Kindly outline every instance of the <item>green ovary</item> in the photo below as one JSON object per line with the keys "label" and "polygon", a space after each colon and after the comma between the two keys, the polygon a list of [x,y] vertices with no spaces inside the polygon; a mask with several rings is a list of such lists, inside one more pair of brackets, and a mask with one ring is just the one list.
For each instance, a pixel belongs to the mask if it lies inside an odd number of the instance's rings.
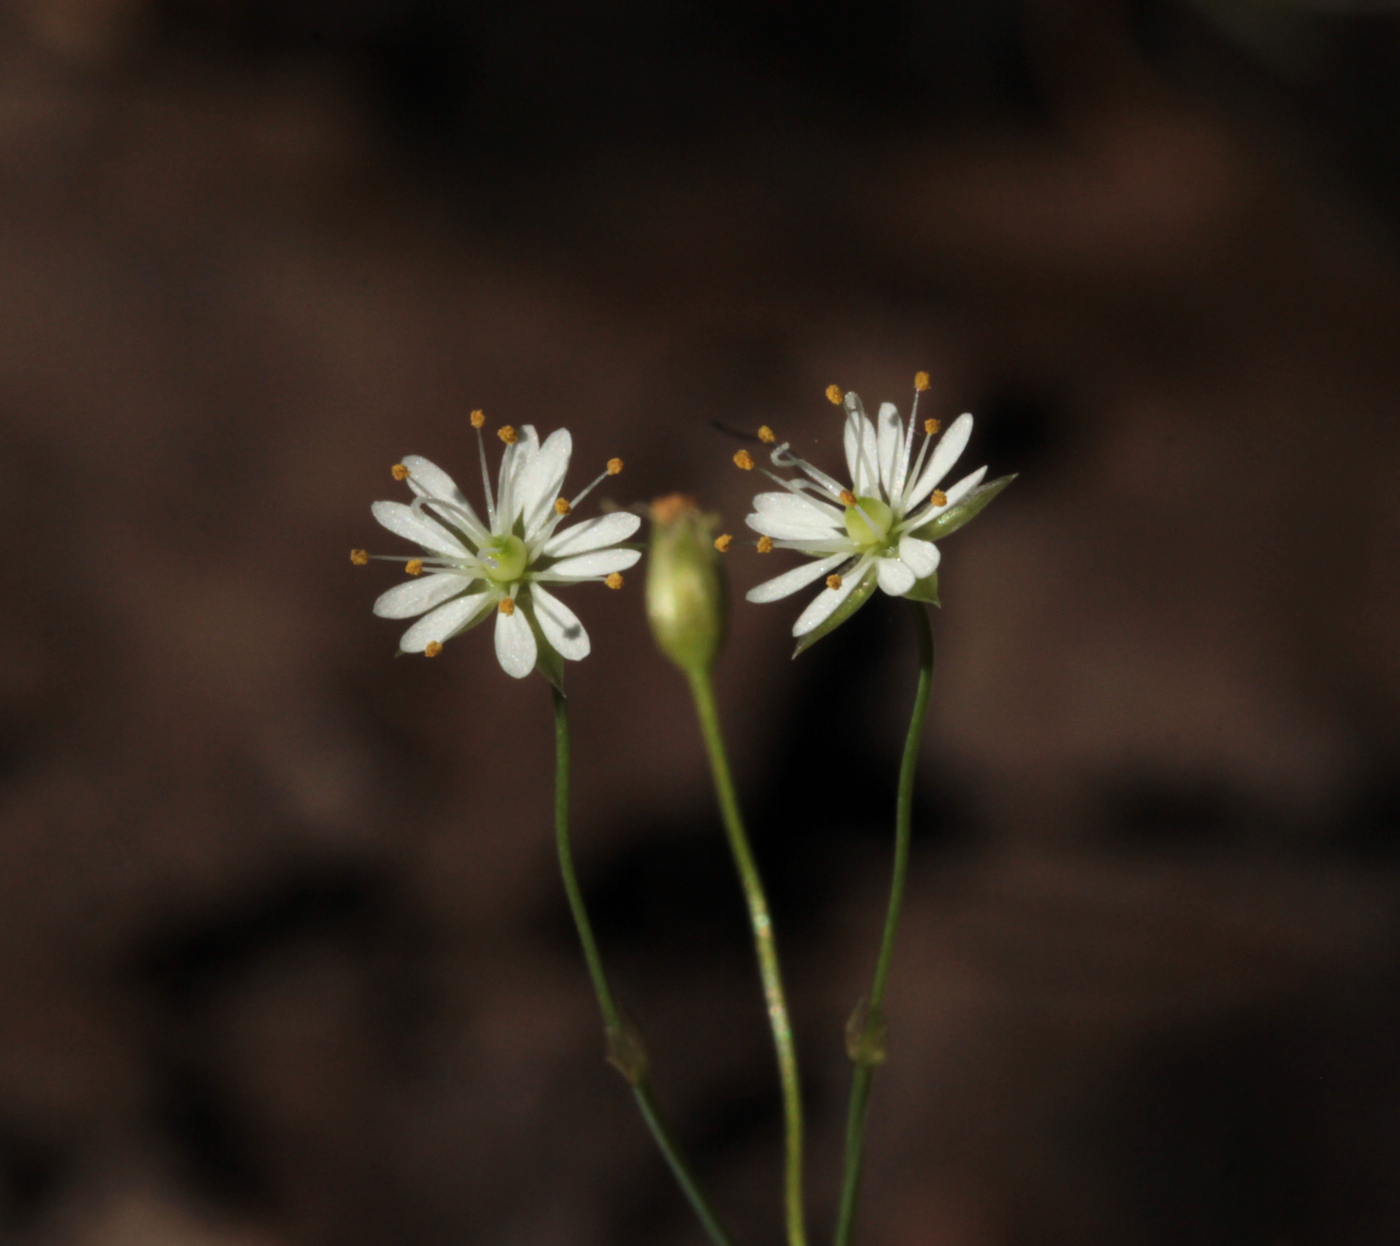
{"label": "green ovary", "polygon": [[856,506],[846,508],[844,518],[845,525],[850,538],[860,545],[869,548],[885,542],[894,518],[891,508],[880,499],[868,497],[858,497]]}
{"label": "green ovary", "polygon": [[509,535],[479,549],[478,556],[489,578],[498,583],[510,583],[520,578],[528,563],[528,554],[524,542],[517,536]]}

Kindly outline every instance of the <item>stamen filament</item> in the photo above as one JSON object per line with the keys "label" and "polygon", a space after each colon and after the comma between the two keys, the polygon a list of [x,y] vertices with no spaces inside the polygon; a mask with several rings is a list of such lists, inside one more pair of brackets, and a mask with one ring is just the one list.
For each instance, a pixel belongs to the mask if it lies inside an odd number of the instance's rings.
{"label": "stamen filament", "polygon": [[489,527],[494,532],[497,526],[497,511],[491,483],[482,427],[476,420],[476,413],[473,412],[472,422],[476,431],[479,448],[484,490],[487,505]]}

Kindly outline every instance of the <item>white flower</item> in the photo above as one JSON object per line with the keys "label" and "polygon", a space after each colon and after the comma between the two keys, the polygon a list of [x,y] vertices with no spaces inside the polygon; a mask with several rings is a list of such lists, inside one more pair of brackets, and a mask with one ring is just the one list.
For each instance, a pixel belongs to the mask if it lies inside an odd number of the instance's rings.
{"label": "white flower", "polygon": [[[618,511],[560,529],[561,522],[602,479],[621,470],[621,460],[611,460],[607,470],[570,502],[559,495],[572,451],[569,431],[558,429],[541,444],[534,428],[526,424],[517,433],[507,425],[499,433],[506,446],[493,496],[483,443],[481,459],[486,511],[483,521],[451,477],[420,456],[408,456],[394,468],[395,478],[405,480],[415,495],[413,503],[375,501],[371,512],[384,527],[422,547],[423,556],[404,559],[413,578],[383,593],[374,604],[375,615],[398,619],[419,617],[400,639],[401,651],[435,656],[446,642],[495,614],[495,650],[502,667],[511,677],[526,678],[538,663],[549,675],[552,654],[575,661],[590,653],[590,639],[576,615],[546,587],[599,580],[620,588],[621,574],[641,558],[638,550],[614,548],[638,530],[639,516]],[[484,417],[476,411],[471,418],[479,436]],[[358,564],[369,560],[361,550],[351,555]]]}
{"label": "white flower", "polygon": [[[936,441],[937,421],[927,421],[916,459],[913,454],[919,393],[928,383],[921,373],[907,426],[893,403],[883,403],[873,424],[866,415],[859,396],[832,387],[827,395],[846,409],[844,440],[850,488],[789,452],[787,443],[775,447],[771,457],[775,466],[800,469],[807,479],[786,480],[766,471],[785,491],[758,494],[746,523],[764,538],[759,549],[795,549],[816,560],[750,589],[747,600],[760,603],[780,600],[825,577],[827,585],[799,616],[792,633],[799,639],[819,628],[847,604],[856,609],[877,586],[891,596],[906,596],[935,574],[941,557],[937,545],[914,534],[966,498],[981,483],[987,468],[980,468],[943,491],[936,489],[966,447],[974,421],[964,413]],[[744,451],[735,457],[740,466],[752,466],[752,458]]]}

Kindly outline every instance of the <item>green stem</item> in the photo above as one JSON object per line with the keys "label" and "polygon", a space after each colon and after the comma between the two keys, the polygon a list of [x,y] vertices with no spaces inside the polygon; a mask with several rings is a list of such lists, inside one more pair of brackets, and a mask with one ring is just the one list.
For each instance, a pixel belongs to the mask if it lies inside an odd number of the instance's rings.
{"label": "green stem", "polygon": [[784,1106],[786,1157],[784,1186],[788,1245],[806,1246],[803,1195],[803,1121],[799,1076],[793,1036],[783,987],[773,927],[761,878],[748,840],[727,759],[709,669],[691,669],[687,673],[708,755],[725,829],[746,900],[777,1058]]}
{"label": "green stem", "polygon": [[[931,688],[934,665],[933,641],[926,605],[911,602],[916,616],[920,667],[914,706],[903,752],[897,796],[895,851],[889,902],[878,959],[863,1022],[867,1036],[883,1029],[882,1006],[892,959],[908,869],[915,772]],[[882,1049],[875,1058],[857,1059],[851,1090],[845,1146],[845,1169],[834,1246],[851,1246],[861,1177],[862,1153],[873,1075],[877,1059],[883,1059]],[[883,1034],[878,1041],[883,1046]]]}
{"label": "green stem", "polygon": [[556,747],[555,822],[556,844],[565,891],[608,1037],[609,1058],[630,1083],[639,1109],[655,1141],[714,1246],[733,1246],[732,1240],[703,1193],[694,1174],[663,1117],[645,1067],[645,1057],[638,1039],[611,992],[573,863],[569,829],[570,738],[567,701],[558,689],[553,689]]}

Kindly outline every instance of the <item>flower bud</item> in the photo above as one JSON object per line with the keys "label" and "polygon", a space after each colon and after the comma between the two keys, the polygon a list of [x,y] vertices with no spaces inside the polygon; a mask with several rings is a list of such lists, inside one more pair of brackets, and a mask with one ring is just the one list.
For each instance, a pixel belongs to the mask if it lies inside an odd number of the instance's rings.
{"label": "flower bud", "polygon": [[705,672],[714,664],[726,633],[726,598],[724,581],[713,537],[713,519],[700,513],[692,498],[677,494],[656,500],[651,507],[652,531],[646,590],[648,617],[655,641],[665,655],[687,673]]}

